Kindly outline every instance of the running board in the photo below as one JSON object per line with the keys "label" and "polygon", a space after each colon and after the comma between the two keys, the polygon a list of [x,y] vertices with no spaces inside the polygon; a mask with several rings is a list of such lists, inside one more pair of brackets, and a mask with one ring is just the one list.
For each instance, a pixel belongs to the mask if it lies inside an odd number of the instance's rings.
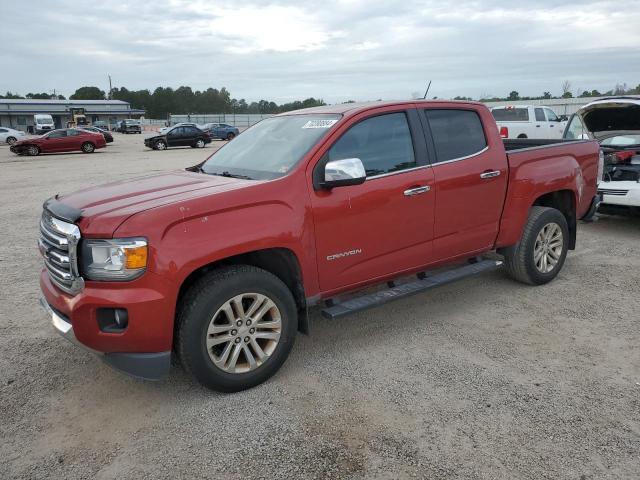
{"label": "running board", "polygon": [[391,301],[402,298],[465,278],[499,268],[503,262],[496,260],[479,260],[479,261],[453,269],[427,276],[418,273],[418,280],[410,282],[397,286],[392,282],[388,283],[390,288],[373,293],[350,299],[340,303],[329,302],[329,306],[322,310],[322,315],[329,319],[336,319],[357,312],[382,305]]}

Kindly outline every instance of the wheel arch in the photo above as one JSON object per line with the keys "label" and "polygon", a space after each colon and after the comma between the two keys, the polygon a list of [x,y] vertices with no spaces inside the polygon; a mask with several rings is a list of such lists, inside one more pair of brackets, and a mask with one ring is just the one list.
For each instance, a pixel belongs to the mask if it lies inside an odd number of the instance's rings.
{"label": "wheel arch", "polygon": [[560,211],[566,218],[570,235],[568,248],[574,251],[576,244],[577,230],[576,207],[576,202],[575,193],[571,190],[566,189],[546,193],[540,196],[533,202],[532,206],[541,206],[554,208]]}
{"label": "wheel arch", "polygon": [[[246,252],[202,265],[190,272],[181,284],[176,301],[176,312],[183,297],[190,287],[201,277],[214,269],[230,265],[251,265],[266,270],[280,279],[290,290],[295,300],[298,311],[298,331],[309,334],[309,325],[307,307],[300,263],[295,253],[290,249],[277,247]],[[177,323],[173,328],[177,328]]]}

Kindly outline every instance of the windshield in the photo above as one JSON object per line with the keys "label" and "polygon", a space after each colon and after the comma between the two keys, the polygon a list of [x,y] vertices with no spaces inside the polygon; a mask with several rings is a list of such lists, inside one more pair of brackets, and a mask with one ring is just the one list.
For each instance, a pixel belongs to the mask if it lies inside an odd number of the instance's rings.
{"label": "windshield", "polygon": [[636,145],[640,144],[640,134],[630,134],[628,135],[619,135],[607,138],[601,141],[601,146],[610,146],[623,147],[632,145]]}
{"label": "windshield", "polygon": [[53,123],[52,119],[50,118],[37,118],[35,119],[37,124],[49,124]]}
{"label": "windshield", "polygon": [[278,178],[288,173],[331,127],[341,119],[339,115],[308,114],[271,117],[260,122],[243,133],[211,156],[201,167],[203,173],[234,176],[240,176],[251,179],[271,179]]}

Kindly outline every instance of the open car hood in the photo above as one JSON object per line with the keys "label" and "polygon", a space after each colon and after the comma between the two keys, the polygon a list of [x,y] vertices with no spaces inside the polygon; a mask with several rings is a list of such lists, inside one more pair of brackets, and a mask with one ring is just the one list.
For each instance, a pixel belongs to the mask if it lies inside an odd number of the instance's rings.
{"label": "open car hood", "polygon": [[612,98],[592,102],[579,109],[577,113],[581,118],[586,129],[593,134],[596,139],[600,141],[611,136],[625,134],[637,134],[640,130],[640,99],[628,98]]}

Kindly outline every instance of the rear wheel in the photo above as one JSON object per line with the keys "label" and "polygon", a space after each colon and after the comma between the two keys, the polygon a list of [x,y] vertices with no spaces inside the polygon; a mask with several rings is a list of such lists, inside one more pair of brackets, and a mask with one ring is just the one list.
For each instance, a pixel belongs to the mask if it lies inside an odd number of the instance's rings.
{"label": "rear wheel", "polygon": [[13,145],[17,140],[17,138],[12,136],[8,136],[10,137],[7,137],[6,141],[9,145]]}
{"label": "rear wheel", "polygon": [[526,134],[521,134],[516,138],[520,139],[524,139],[528,138]]}
{"label": "rear wheel", "polygon": [[26,150],[27,154],[31,156],[36,156],[40,154],[40,148],[34,145],[30,145]]}
{"label": "rear wheel", "polygon": [[569,231],[567,221],[564,215],[557,209],[546,207],[534,206],[531,210],[520,242],[516,245],[505,249],[501,252],[505,259],[505,265],[510,276],[516,280],[527,284],[538,285],[547,283],[554,279],[562,268],[568,251]]}
{"label": "rear wheel", "polygon": [[90,142],[86,142],[82,144],[81,148],[84,153],[93,153],[95,150],[95,145],[92,143]]}
{"label": "rear wheel", "polygon": [[168,147],[167,146],[166,142],[162,140],[157,140],[154,147],[157,150],[164,150]]}
{"label": "rear wheel", "polygon": [[235,134],[231,132],[229,132],[226,137],[226,139],[230,141],[231,140],[235,137]]}
{"label": "rear wheel", "polygon": [[236,265],[213,271],[203,277],[190,288],[179,307],[176,349],[183,365],[199,382],[210,389],[226,392],[234,392],[254,387],[274,375],[286,360],[294,343],[297,327],[296,304],[290,291],[280,279],[265,270],[245,265]]}

